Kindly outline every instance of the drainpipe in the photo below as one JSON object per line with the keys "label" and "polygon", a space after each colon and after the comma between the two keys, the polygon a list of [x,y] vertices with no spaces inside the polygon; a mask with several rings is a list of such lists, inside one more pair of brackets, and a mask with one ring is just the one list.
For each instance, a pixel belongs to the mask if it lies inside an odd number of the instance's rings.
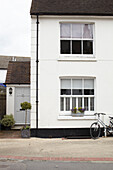
{"label": "drainpipe", "polygon": [[36,127],[38,130],[38,101],[39,103],[38,98],[38,61],[39,63],[38,58],[38,23],[39,25],[38,14],[37,16],[37,44],[36,57]]}

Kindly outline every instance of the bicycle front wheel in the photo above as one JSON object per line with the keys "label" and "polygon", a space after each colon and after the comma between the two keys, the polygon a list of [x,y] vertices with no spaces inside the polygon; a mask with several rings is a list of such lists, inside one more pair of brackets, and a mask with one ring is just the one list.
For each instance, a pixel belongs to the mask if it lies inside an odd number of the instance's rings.
{"label": "bicycle front wheel", "polygon": [[100,134],[101,131],[100,126],[97,122],[95,122],[91,125],[90,130],[90,132],[91,138],[95,139],[99,138]]}

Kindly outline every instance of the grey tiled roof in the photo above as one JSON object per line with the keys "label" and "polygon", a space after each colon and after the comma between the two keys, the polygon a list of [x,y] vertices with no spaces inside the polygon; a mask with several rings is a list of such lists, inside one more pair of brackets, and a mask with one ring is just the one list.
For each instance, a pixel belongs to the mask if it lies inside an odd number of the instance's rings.
{"label": "grey tiled roof", "polygon": [[35,14],[46,15],[101,15],[99,16],[103,15],[107,16],[111,15],[112,17],[113,13],[113,0],[32,0],[31,11],[31,15],[37,15]]}
{"label": "grey tiled roof", "polygon": [[17,61],[30,61],[30,57],[24,57],[10,56],[4,56],[0,55],[0,69],[7,69],[8,67],[9,60],[10,61],[14,61],[12,60]]}
{"label": "grey tiled roof", "polygon": [[29,62],[19,61],[10,61],[8,65],[8,69],[6,78],[6,82],[4,83],[9,84],[30,84],[30,62],[28,61]]}

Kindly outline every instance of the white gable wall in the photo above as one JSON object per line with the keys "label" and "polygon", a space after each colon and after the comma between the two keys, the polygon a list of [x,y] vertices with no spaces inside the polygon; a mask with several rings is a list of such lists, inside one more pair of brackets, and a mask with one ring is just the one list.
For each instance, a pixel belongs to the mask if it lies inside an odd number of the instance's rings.
{"label": "white gable wall", "polygon": [[33,18],[31,21],[31,57],[32,55],[31,60],[31,106],[32,104],[31,113],[31,120],[30,118],[31,122],[31,126],[32,128],[36,128],[36,45],[37,39],[36,37],[37,33],[37,29],[36,29],[37,27],[36,22],[37,22],[36,18]]}
{"label": "white gable wall", "polygon": [[0,69],[0,83],[5,83],[7,71],[8,70],[4,70]]}
{"label": "white gable wall", "polygon": [[[81,17],[43,17],[43,16],[39,18],[39,77],[39,128],[64,128],[89,127],[92,122],[94,121],[95,117],[91,116],[79,117],[78,118],[66,116],[60,116],[61,112],[60,111],[60,77],[70,76],[71,77],[94,77],[95,79],[96,100],[95,105],[95,111],[107,113],[109,116],[113,114],[112,102],[113,103],[112,97],[113,95],[113,75],[112,77],[113,69],[113,52],[112,48],[113,42],[113,19],[103,18],[101,19],[97,17],[96,20],[94,17],[84,18],[86,17],[79,18]],[[94,23],[95,31],[94,30],[95,42],[95,47],[94,51],[95,53],[94,58],[86,58],[82,59],[78,58],[62,57],[60,55],[60,22],[87,22]],[[32,106],[31,115],[31,128],[36,128],[36,18],[32,19],[31,56],[32,56],[31,63],[31,102]]]}

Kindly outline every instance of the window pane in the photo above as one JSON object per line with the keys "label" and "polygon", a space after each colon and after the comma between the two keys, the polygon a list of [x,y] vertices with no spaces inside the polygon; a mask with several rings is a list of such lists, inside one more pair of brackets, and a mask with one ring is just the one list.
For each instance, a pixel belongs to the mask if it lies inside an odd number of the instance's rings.
{"label": "window pane", "polygon": [[84,107],[86,111],[90,110],[88,108],[88,98],[85,97],[84,100]]}
{"label": "window pane", "polygon": [[94,97],[90,98],[90,110],[93,111],[94,111],[94,98],[92,98]]}
{"label": "window pane", "polygon": [[94,80],[92,79],[85,79],[84,82],[84,95],[94,95]]}
{"label": "window pane", "polygon": [[72,80],[72,94],[75,95],[82,95],[82,80],[76,79],[77,80]]}
{"label": "window pane", "polygon": [[93,25],[91,24],[84,24],[83,29],[83,38],[89,38],[93,39]]}
{"label": "window pane", "polygon": [[61,54],[70,54],[70,40],[61,40]]}
{"label": "window pane", "polygon": [[84,89],[84,95],[94,95],[94,89]]}
{"label": "window pane", "polygon": [[84,88],[87,89],[94,89],[94,79],[85,79],[84,82]]}
{"label": "window pane", "polygon": [[66,24],[61,24],[60,27],[60,37],[63,38],[70,38],[71,36],[71,24],[68,24],[64,23]]}
{"label": "window pane", "polygon": [[80,89],[72,89],[72,95],[82,95],[82,90]]}
{"label": "window pane", "polygon": [[71,80],[69,79],[63,79],[65,80],[61,80],[61,95],[71,95]]}
{"label": "window pane", "polygon": [[82,80],[80,79],[73,79],[72,82],[72,88],[75,89],[82,89]]}
{"label": "window pane", "polygon": [[84,24],[72,24],[72,38],[82,38],[82,25]]}
{"label": "window pane", "polygon": [[69,79],[61,79],[61,89],[71,89],[71,80]]}
{"label": "window pane", "polygon": [[79,40],[73,40],[72,43],[72,54],[81,54],[81,41]]}
{"label": "window pane", "polygon": [[60,98],[60,110],[63,111],[64,111],[64,98]]}
{"label": "window pane", "polygon": [[71,89],[61,89],[61,95],[71,95]]}
{"label": "window pane", "polygon": [[70,98],[66,98],[66,111],[70,111]]}
{"label": "window pane", "polygon": [[83,54],[93,54],[93,41],[90,41],[86,40],[88,41],[83,41]]}
{"label": "window pane", "polygon": [[76,106],[76,98],[72,98],[72,108],[75,108]]}
{"label": "window pane", "polygon": [[81,107],[82,107],[82,98],[78,98],[78,108]]}

